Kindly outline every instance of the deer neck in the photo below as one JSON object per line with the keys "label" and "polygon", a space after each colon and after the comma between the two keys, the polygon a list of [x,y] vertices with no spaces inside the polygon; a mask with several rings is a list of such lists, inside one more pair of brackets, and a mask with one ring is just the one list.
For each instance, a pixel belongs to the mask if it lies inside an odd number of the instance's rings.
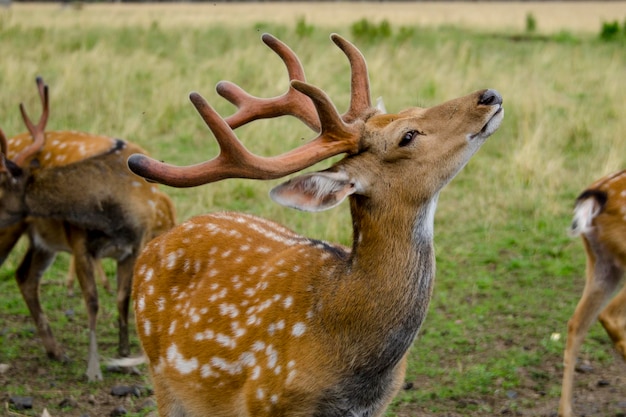
{"label": "deer neck", "polygon": [[[354,238],[352,254],[347,266],[347,272],[332,290],[336,295],[337,304],[330,311],[346,311],[346,317],[336,323],[339,338],[355,337],[360,340],[343,340],[342,346],[356,350],[349,355],[364,358],[363,364],[374,363],[383,367],[395,366],[412,343],[425,317],[432,291],[435,269],[433,238],[434,214],[437,202],[437,195],[417,207],[408,207],[403,211],[396,208],[382,207],[378,209],[355,199],[351,203],[354,227]],[[388,360],[368,361],[370,354]],[[356,359],[354,365],[358,367]]]}

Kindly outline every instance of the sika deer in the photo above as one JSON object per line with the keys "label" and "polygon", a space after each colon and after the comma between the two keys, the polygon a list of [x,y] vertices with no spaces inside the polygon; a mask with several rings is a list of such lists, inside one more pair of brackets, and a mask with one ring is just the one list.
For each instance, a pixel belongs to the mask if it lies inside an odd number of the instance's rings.
{"label": "sika deer", "polygon": [[[193,218],[148,243],[135,268],[134,301],[139,338],[147,355],[161,416],[380,416],[403,382],[408,350],[416,336],[427,311],[434,280],[433,220],[439,192],[461,169],[503,120],[502,97],[494,90],[482,90],[431,108],[411,108],[396,114],[382,114],[370,104],[369,82],[364,58],[356,47],[334,34],[332,39],[350,59],[352,71],[352,96],[349,111],[341,116],[323,91],[306,83],[298,59],[286,46],[267,34],[262,39],[285,60],[292,82],[287,95],[267,100],[251,97],[232,84],[218,83],[217,91],[240,108],[236,114],[224,120],[198,94],[192,93],[191,100],[219,142],[221,152],[217,158],[191,167],[173,167],[137,154],[128,161],[133,171],[152,180],[179,187],[194,186],[233,177],[264,179],[281,177],[343,152],[349,155],[327,170],[298,176],[273,189],[270,196],[280,204],[308,211],[328,210],[348,197],[354,225],[352,248],[303,237],[271,221],[240,213],[215,213]],[[249,153],[230,129],[256,119],[292,114],[320,132],[315,140],[281,156],[266,158]]]}
{"label": "sika deer", "polygon": [[[30,242],[27,252],[15,275],[21,292],[34,320],[48,356],[58,360],[64,359],[63,350],[54,337],[39,300],[39,285],[42,275],[60,250],[73,253],[78,278],[88,311],[90,335],[87,376],[90,381],[102,379],[97,350],[96,331],[98,300],[94,277],[94,268],[98,259],[112,256],[117,262],[117,299],[119,334],[119,355],[129,355],[128,318],[132,273],[136,257],[147,241],[159,233],[172,227],[174,222],[174,211],[171,201],[154,184],[150,184],[130,172],[126,164],[128,155],[144,151],[137,146],[120,140],[74,132],[44,132],[49,110],[47,89],[38,81],[44,109],[41,119],[37,126],[32,123],[22,108],[22,114],[33,140],[32,144],[11,159],[5,157],[13,152],[0,130],[0,250],[0,260],[4,260],[20,236],[26,232]],[[102,142],[112,145],[106,148]],[[39,163],[30,163],[35,158]],[[11,143],[20,142],[14,138]]]}
{"label": "sika deer", "polygon": [[618,352],[626,359],[626,288],[622,288],[608,305],[607,304],[620,282],[626,268],[626,192],[626,171],[621,171],[602,178],[592,184],[577,198],[571,230],[572,235],[581,236],[586,254],[586,284],[581,298],[568,324],[568,335],[564,358],[564,370],[562,392],[559,407],[559,417],[573,417],[572,402],[575,363],[583,340],[593,322],[598,318],[613,342]]}

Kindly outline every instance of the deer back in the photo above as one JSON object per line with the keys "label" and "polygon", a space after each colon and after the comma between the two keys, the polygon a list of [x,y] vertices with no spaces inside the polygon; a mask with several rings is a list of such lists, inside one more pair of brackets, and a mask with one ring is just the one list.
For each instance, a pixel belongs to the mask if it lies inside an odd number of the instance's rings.
{"label": "deer back", "polygon": [[[112,151],[116,145],[116,139],[108,136],[90,134],[76,131],[50,131],[46,133],[46,138],[45,142],[40,150],[26,161],[26,165],[30,165],[35,158],[37,166],[44,168],[49,168],[71,164],[82,160]],[[7,155],[8,159],[13,160],[16,156],[27,148],[33,141],[31,133],[22,133],[8,139],[8,150]]]}

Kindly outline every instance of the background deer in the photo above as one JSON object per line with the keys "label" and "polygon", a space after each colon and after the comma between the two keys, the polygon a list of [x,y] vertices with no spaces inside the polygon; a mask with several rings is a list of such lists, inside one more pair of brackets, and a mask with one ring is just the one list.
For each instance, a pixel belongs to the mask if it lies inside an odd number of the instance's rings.
{"label": "background deer", "polygon": [[129,171],[126,162],[129,155],[143,151],[140,147],[121,140],[69,131],[44,133],[49,111],[47,87],[38,79],[38,84],[44,108],[40,122],[34,126],[21,106],[23,117],[32,138],[31,143],[10,159],[6,156],[12,154],[10,145],[26,140],[24,135],[8,141],[0,131],[0,260],[4,260],[21,235],[25,233],[29,236],[29,245],[23,260],[16,271],[18,286],[34,320],[48,356],[58,360],[64,359],[63,350],[54,337],[39,300],[39,280],[60,250],[73,253],[76,272],[87,307],[90,335],[87,376],[90,381],[102,379],[97,350],[96,329],[98,302],[94,273],[97,260],[104,257],[114,258],[117,262],[117,298],[119,333],[119,355],[129,355],[128,314],[133,265],[139,252],[148,240],[174,225],[174,209],[170,199],[153,184],[149,184]]}
{"label": "background deer", "polygon": [[[14,161],[18,161],[19,165],[29,165],[36,156],[36,163],[39,168],[49,168],[71,164],[87,158],[102,154],[111,150],[115,147],[116,139],[106,136],[66,131],[52,131],[46,133],[46,138],[40,150],[33,152],[34,148],[29,149],[33,144],[33,139],[30,133],[26,132],[12,137],[7,140],[7,158]],[[0,265],[4,261],[21,235],[25,225],[23,221],[21,226],[17,225],[0,231]],[[73,286],[75,275],[74,261],[72,257],[67,276],[68,295],[73,295]],[[106,275],[100,263],[96,267],[96,272],[107,292],[111,291]],[[37,83],[42,103],[44,102],[44,84],[42,79],[38,76]],[[20,161],[25,156],[27,160]]]}
{"label": "background deer", "polygon": [[[193,218],[148,243],[135,268],[134,303],[139,336],[148,358],[161,416],[380,416],[403,382],[407,352],[425,317],[431,295],[434,276],[433,221],[439,192],[460,170],[503,120],[502,97],[494,90],[482,90],[431,108],[410,108],[395,114],[383,114],[370,104],[369,82],[364,58],[354,46],[335,34],[331,38],[349,58],[352,70],[352,93],[349,111],[341,116],[323,91],[306,83],[299,61],[286,46],[267,34],[262,39],[284,59],[291,79],[289,91],[278,99],[256,99],[230,83],[218,83],[218,92],[240,108],[236,114],[224,120],[195,92],[190,98],[220,144],[221,152],[215,159],[190,167],[174,167],[136,154],[129,159],[131,169],[144,177],[178,187],[194,186],[231,177],[265,179],[281,177],[343,152],[349,155],[327,170],[301,175],[271,190],[272,198],[283,205],[309,211],[330,209],[348,197],[354,226],[352,248],[303,237],[271,221],[240,213],[216,213]],[[295,115],[320,133],[314,140],[281,156],[266,158],[248,153],[231,129],[258,118]]]}
{"label": "background deer", "polygon": [[626,171],[621,171],[599,179],[584,191],[576,200],[571,231],[572,235],[580,236],[583,242],[586,254],[586,282],[582,296],[568,324],[568,335],[564,358],[564,375],[559,410],[559,417],[573,417],[572,405],[573,383],[576,360],[582,343],[592,323],[598,318],[612,340],[618,352],[626,359],[626,288],[624,288],[606,305],[615,291],[626,269],[626,227],[624,222],[626,214]]}

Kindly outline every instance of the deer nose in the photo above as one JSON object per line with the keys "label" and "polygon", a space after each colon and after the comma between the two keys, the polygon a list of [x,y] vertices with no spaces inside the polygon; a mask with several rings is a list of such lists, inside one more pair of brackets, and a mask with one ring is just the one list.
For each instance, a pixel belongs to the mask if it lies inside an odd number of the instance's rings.
{"label": "deer nose", "polygon": [[503,100],[502,97],[498,91],[492,89],[488,89],[480,96],[478,104],[481,105],[491,105],[502,104]]}

